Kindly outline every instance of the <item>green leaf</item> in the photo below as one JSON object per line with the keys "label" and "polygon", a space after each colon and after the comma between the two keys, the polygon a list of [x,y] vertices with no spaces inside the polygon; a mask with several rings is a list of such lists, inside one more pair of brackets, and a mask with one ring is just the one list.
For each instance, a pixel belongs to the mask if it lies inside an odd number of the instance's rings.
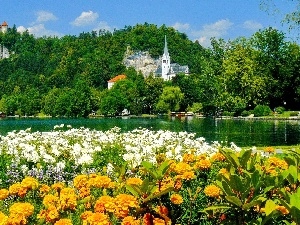
{"label": "green leaf", "polygon": [[269,200],[266,201],[265,210],[266,216],[267,216],[273,212],[275,209],[276,211],[276,206],[275,202],[269,199]]}
{"label": "green leaf", "polygon": [[174,188],[172,187],[170,187],[156,194],[151,195],[149,196],[145,199],[142,201],[145,203],[154,199],[161,197],[161,196],[166,194],[174,190]]}
{"label": "green leaf", "polygon": [[159,178],[160,179],[162,179],[164,176],[166,172],[169,168],[170,166],[170,162],[167,160],[163,162],[160,166],[158,170]]}
{"label": "green leaf", "polygon": [[234,196],[225,196],[226,200],[230,203],[238,207],[241,207],[242,205],[242,203],[240,199]]}
{"label": "green leaf", "polygon": [[247,168],[247,163],[251,156],[252,152],[252,150],[250,149],[248,150],[242,151],[240,157],[240,162],[241,166],[245,169]]}
{"label": "green leaf", "polygon": [[128,185],[126,184],[125,186],[128,191],[132,194],[137,197],[140,197],[142,194],[141,190],[139,189],[140,188],[134,185]]}
{"label": "green leaf", "polygon": [[159,176],[156,170],[150,162],[144,161],[140,164],[146,169],[146,170],[154,179],[159,180]]}
{"label": "green leaf", "polygon": [[215,210],[226,209],[230,209],[233,207],[227,204],[218,204],[220,205],[216,205],[208,207],[203,210],[204,212],[206,211]]}
{"label": "green leaf", "polygon": [[227,161],[237,169],[240,165],[239,161],[235,153],[234,153],[230,150],[228,150],[220,149],[220,151],[225,157]]}

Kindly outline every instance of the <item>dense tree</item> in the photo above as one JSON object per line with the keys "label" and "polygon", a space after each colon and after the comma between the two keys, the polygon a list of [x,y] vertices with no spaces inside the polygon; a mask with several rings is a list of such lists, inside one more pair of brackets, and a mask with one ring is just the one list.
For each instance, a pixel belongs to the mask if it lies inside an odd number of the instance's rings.
{"label": "dense tree", "polygon": [[159,98],[159,99],[156,105],[156,111],[161,113],[165,113],[169,111],[178,111],[180,108],[180,104],[184,97],[184,95],[181,91],[179,87],[175,86],[167,86],[163,88],[163,91]]}

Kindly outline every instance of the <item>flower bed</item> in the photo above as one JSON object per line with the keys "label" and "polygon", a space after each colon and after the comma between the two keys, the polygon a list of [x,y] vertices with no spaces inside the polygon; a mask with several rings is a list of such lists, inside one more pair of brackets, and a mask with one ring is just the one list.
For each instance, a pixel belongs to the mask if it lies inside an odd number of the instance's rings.
{"label": "flower bed", "polygon": [[297,199],[300,197],[299,178],[298,174],[300,157],[296,150],[277,155],[271,146],[264,151],[242,150],[233,144],[229,147],[222,146],[217,142],[208,145],[203,138],[196,138],[194,134],[185,132],[151,131],[143,128],[124,133],[117,127],[105,132],[82,128],[74,129],[60,125],[51,132],[44,133],[27,130],[9,133],[0,137],[0,224],[153,224],[287,224],[291,223],[299,224],[300,207]]}

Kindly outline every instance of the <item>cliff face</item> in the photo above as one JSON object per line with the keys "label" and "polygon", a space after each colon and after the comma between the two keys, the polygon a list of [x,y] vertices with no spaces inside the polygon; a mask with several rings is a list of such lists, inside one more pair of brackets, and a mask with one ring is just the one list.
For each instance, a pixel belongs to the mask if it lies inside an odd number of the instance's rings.
{"label": "cliff face", "polygon": [[137,72],[141,71],[144,76],[146,77],[151,73],[155,73],[157,70],[160,64],[161,60],[159,59],[153,59],[148,52],[129,52],[127,51],[124,57],[123,63],[127,68],[130,67],[134,67]]}

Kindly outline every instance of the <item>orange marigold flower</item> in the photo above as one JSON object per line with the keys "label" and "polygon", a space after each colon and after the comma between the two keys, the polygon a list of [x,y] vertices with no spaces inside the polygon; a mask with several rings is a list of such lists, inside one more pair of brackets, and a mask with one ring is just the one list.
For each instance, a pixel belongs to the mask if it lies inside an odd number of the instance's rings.
{"label": "orange marigold flower", "polygon": [[197,178],[196,177],[193,171],[186,171],[188,172],[184,172],[181,176],[182,179],[189,180]]}
{"label": "orange marigold flower", "polygon": [[76,208],[77,204],[77,197],[73,188],[63,188],[60,193],[60,206],[62,210],[66,210],[69,209],[74,210]]}
{"label": "orange marigold flower", "polygon": [[132,178],[128,178],[126,181],[126,184],[129,185],[142,185],[143,181],[139,178],[133,177]]}
{"label": "orange marigold flower", "polygon": [[111,225],[111,224],[107,215],[103,213],[92,213],[92,215],[90,215],[87,219],[89,225]]}
{"label": "orange marigold flower", "polygon": [[39,183],[38,183],[37,179],[36,179],[32,177],[26,177],[22,180],[21,185],[25,188],[34,190],[38,188]]}
{"label": "orange marigold flower", "polygon": [[60,192],[60,190],[64,188],[65,185],[63,183],[59,182],[60,183],[55,183],[50,187],[53,189],[59,192]]}
{"label": "orange marigold flower", "polygon": [[102,176],[96,175],[98,176],[89,179],[89,185],[94,187],[101,188],[109,188],[111,183],[112,182],[110,178],[106,176]]}
{"label": "orange marigold flower", "polygon": [[83,221],[87,220],[89,216],[90,217],[93,213],[92,211],[86,211],[82,213],[80,217]]}
{"label": "orange marigold flower", "polygon": [[8,216],[5,215],[5,214],[0,211],[0,225],[6,225],[8,221]]}
{"label": "orange marigold flower", "polygon": [[283,206],[276,206],[276,210],[280,211],[283,215],[285,215],[289,214],[289,210]]}
{"label": "orange marigold flower", "polygon": [[183,155],[183,160],[182,161],[186,163],[190,163],[195,161],[195,155],[194,154],[186,153]]}
{"label": "orange marigold flower", "polygon": [[94,205],[95,212],[99,212],[104,213],[106,211],[110,212],[114,212],[115,207],[114,200],[112,197],[108,196],[101,196],[96,202],[95,207]]}
{"label": "orange marigold flower", "polygon": [[57,221],[56,221],[54,225],[72,225],[72,221],[69,219],[61,219]]}
{"label": "orange marigold flower", "polygon": [[46,195],[45,194],[49,193],[51,189],[48,185],[42,184],[39,190],[40,192],[40,194],[42,197]]}
{"label": "orange marigold flower", "polygon": [[125,194],[120,194],[116,196],[114,200],[115,206],[115,215],[119,218],[126,218],[124,217],[128,216],[129,210],[129,208],[136,208],[138,207],[138,203],[137,198],[131,195]]}
{"label": "orange marigold flower", "polygon": [[206,159],[202,159],[202,160],[197,161],[194,166],[196,170],[197,169],[204,170],[206,169],[209,169],[211,167],[211,163],[210,161]]}
{"label": "orange marigold flower", "polygon": [[122,221],[121,225],[138,225],[142,224],[140,222],[140,220],[138,220],[131,216],[126,216],[128,217],[125,217]]}
{"label": "orange marigold flower", "polygon": [[75,177],[73,181],[74,183],[74,187],[78,189],[80,189],[84,187],[87,187],[88,183],[88,175],[79,175]]}
{"label": "orange marigold flower", "polygon": [[58,218],[59,220],[59,214],[58,210],[55,206],[51,205],[45,210],[42,210],[37,216],[38,219],[44,219],[47,221],[45,222],[54,223]]}
{"label": "orange marigold flower", "polygon": [[280,159],[276,157],[270,157],[268,160],[269,165],[272,166],[276,167],[280,169],[284,169],[282,170],[288,169],[288,165],[285,160]]}
{"label": "orange marigold flower", "polygon": [[59,198],[56,196],[51,194],[47,194],[43,199],[43,203],[46,207],[53,206],[58,206],[59,204]]}
{"label": "orange marigold flower", "polygon": [[88,187],[82,187],[81,189],[80,187],[79,193],[79,197],[82,199],[90,195],[90,188]]}
{"label": "orange marigold flower", "polygon": [[210,197],[218,198],[220,195],[220,188],[215,185],[209,185],[205,187],[204,191],[205,195],[209,196]]}
{"label": "orange marigold flower", "polygon": [[22,217],[28,217],[32,215],[34,211],[34,206],[29,203],[17,202],[18,203],[14,203],[9,209],[10,214],[14,214],[19,216]]}
{"label": "orange marigold flower", "polygon": [[267,147],[263,150],[268,153],[273,153],[275,150],[275,148],[273,147]]}
{"label": "orange marigold flower", "polygon": [[178,205],[182,203],[183,201],[183,199],[181,195],[177,194],[172,194],[170,198],[171,202],[174,204]]}
{"label": "orange marigold flower", "polygon": [[174,184],[174,188],[175,190],[179,190],[182,186],[182,184],[181,179],[176,179],[175,183]]}
{"label": "orange marigold flower", "polygon": [[192,171],[192,167],[188,164],[184,162],[180,162],[176,164],[174,164],[176,165],[172,167],[173,171],[176,173],[181,175],[182,174],[185,172],[190,171]]}
{"label": "orange marigold flower", "polygon": [[22,187],[21,183],[19,182],[12,184],[9,188],[9,193],[13,195],[17,195],[19,191]]}
{"label": "orange marigold flower", "polygon": [[20,186],[22,187],[18,190],[18,197],[19,195],[22,199],[26,194],[27,192],[27,188],[25,187],[24,187]]}
{"label": "orange marigold flower", "polygon": [[0,200],[2,200],[6,199],[9,195],[9,191],[6,189],[1,189],[0,192]]}
{"label": "orange marigold flower", "polygon": [[164,177],[162,181],[157,183],[157,184],[159,187],[156,191],[157,193],[161,191],[168,189],[166,188],[174,187],[174,182],[172,178],[170,177]]}
{"label": "orange marigold flower", "polygon": [[226,159],[224,155],[222,153],[218,152],[216,153],[215,154],[211,156],[211,159],[214,161],[224,161]]}

